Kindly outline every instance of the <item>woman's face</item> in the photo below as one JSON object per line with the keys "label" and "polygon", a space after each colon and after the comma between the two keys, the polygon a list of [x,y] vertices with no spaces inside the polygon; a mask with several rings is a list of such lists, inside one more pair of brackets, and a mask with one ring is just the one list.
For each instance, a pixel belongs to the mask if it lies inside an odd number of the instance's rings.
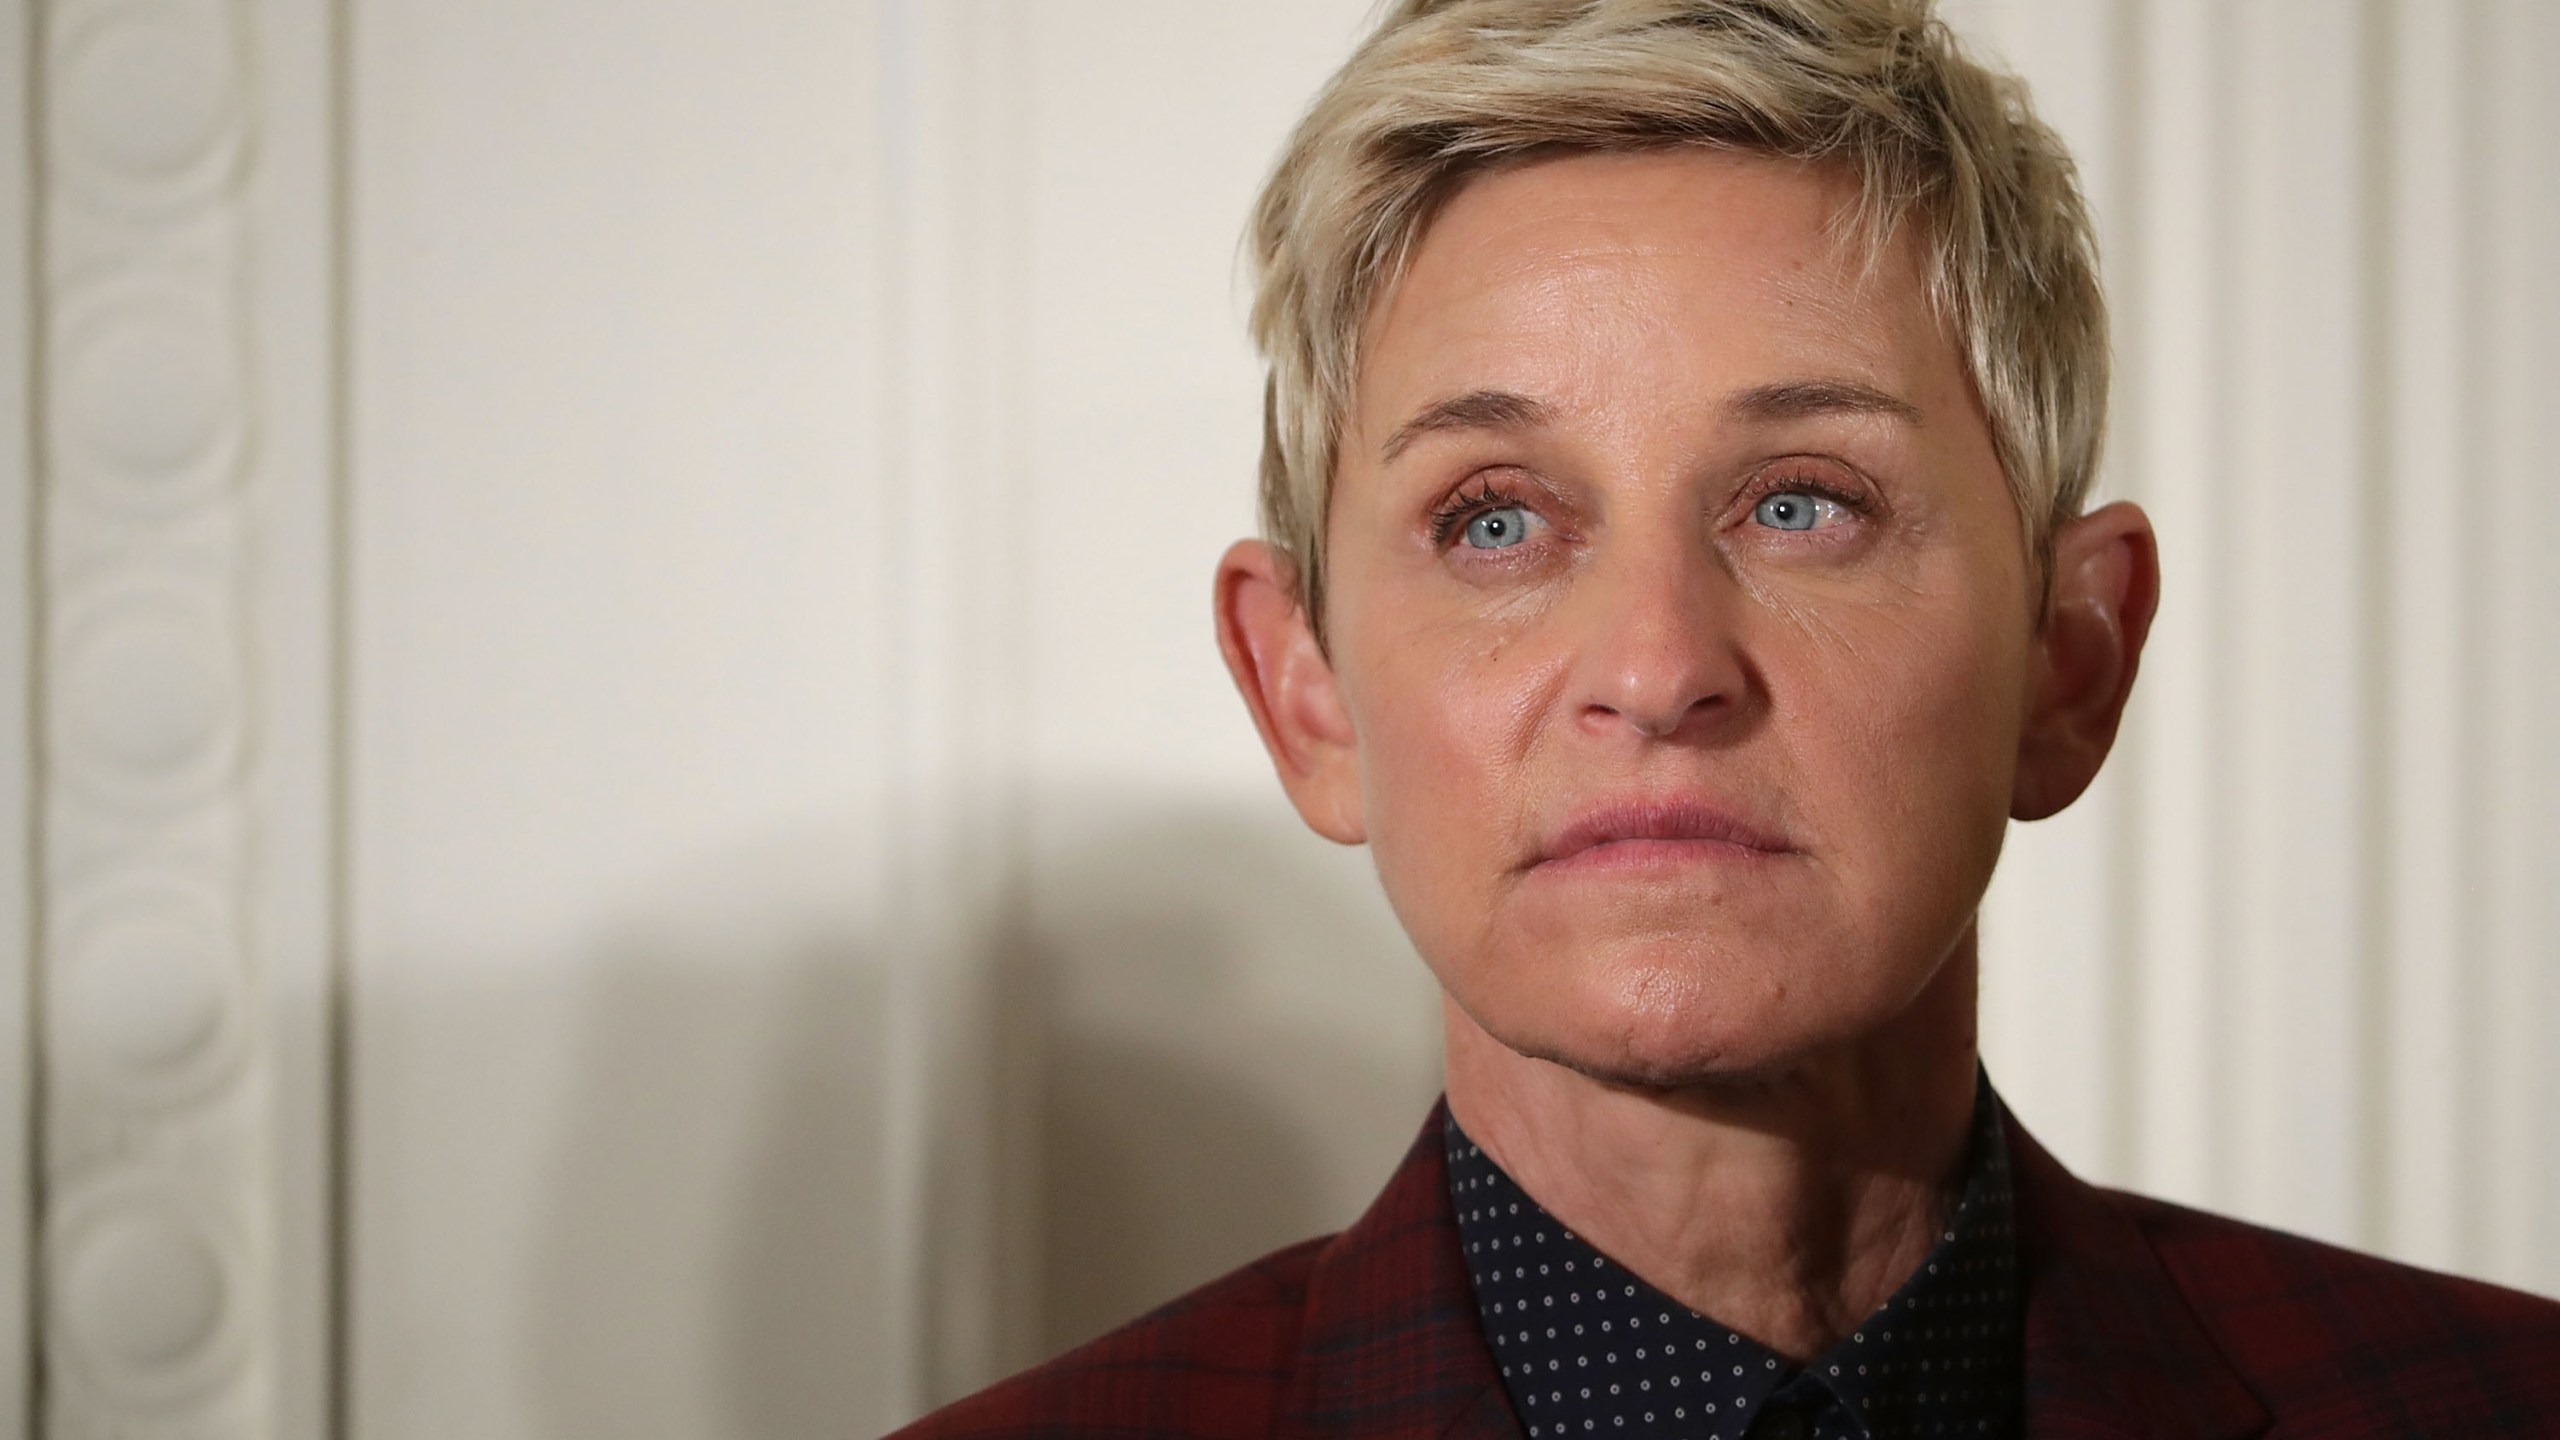
{"label": "woman's face", "polygon": [[1877,1030],[1909,1007],[1964,942],[2002,841],[2030,696],[2035,619],[2018,515],[1954,345],[1931,316],[1908,244],[1873,265],[1833,236],[1846,178],[1784,161],[1680,149],[1545,159],[1475,179],[1446,206],[1370,326],[1329,515],[1329,655],[1348,738],[1329,813],[1369,842],[1391,903],[1456,1004],[1510,1048],[1613,1079],[1655,1084],[1757,1074]]}

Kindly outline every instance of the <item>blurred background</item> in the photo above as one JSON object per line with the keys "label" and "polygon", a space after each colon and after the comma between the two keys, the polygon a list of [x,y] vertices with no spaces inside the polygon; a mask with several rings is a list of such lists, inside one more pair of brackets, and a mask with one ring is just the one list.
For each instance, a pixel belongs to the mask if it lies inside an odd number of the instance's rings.
{"label": "blurred background", "polygon": [[[1286,810],[1211,647],[1209,568],[1250,522],[1258,392],[1234,258],[1247,203],[1294,115],[1361,32],[1369,0],[0,0],[1,153],[0,664],[0,997],[0,1284],[0,1433],[394,1439],[833,1437],[876,1431],[1362,1207],[1436,1093],[1435,997],[1357,854],[1307,836]],[[2555,381],[2560,381],[2560,8],[2524,0],[1949,0],[1954,23],[2023,71],[2086,167],[2121,327],[2110,493],[2148,504],[2162,532],[2169,592],[2124,747],[2096,793],[2061,819],[2017,831],[1985,915],[1989,1065],[2027,1124],[2082,1173],[2545,1293],[2560,1293],[2560,806]]]}

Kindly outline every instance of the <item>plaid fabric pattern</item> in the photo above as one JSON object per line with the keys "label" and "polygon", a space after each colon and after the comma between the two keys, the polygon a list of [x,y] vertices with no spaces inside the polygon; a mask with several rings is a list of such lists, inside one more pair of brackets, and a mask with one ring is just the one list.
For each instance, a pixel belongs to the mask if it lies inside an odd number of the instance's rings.
{"label": "plaid fabric pattern", "polygon": [[[2006,1115],[2018,1212],[2027,1436],[2285,1440],[2560,1435],[2560,1303],[2399,1265],[2241,1223],[2087,1185],[2072,1177]],[[1520,1436],[1476,1313],[1446,1188],[1442,1111],[1436,1110],[1382,1195],[1348,1231],[1277,1252],[1077,1350],[924,1418],[895,1440],[1150,1437],[1441,1437],[1462,1440]]]}
{"label": "plaid fabric pattern", "polygon": [[2011,1121],[2028,1302],[2024,1333],[2029,1436],[2350,1437],[2560,1437],[2560,1304],[2078,1181]]}

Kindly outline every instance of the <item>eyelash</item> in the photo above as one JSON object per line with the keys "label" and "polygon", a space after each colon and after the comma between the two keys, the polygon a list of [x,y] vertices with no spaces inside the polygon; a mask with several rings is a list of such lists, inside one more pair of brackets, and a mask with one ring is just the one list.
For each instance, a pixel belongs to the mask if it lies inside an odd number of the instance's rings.
{"label": "eyelash", "polygon": [[[1432,543],[1444,549],[1464,525],[1478,515],[1496,509],[1523,507],[1526,503],[1514,493],[1488,480],[1477,480],[1471,490],[1465,485],[1433,509],[1428,520]],[[1743,502],[1752,507],[1771,495],[1795,493],[1808,494],[1839,505],[1860,517],[1873,515],[1874,507],[1871,497],[1799,474],[1765,472],[1744,489]]]}
{"label": "eyelash", "polygon": [[1854,514],[1863,517],[1872,516],[1875,508],[1872,497],[1798,473],[1765,472],[1746,487],[1740,501],[1748,507],[1755,508],[1761,500],[1780,494],[1806,494],[1837,504]]}
{"label": "eyelash", "polygon": [[1434,508],[1430,516],[1430,534],[1435,545],[1445,548],[1464,525],[1478,515],[1492,510],[1526,506],[1520,498],[1490,481],[1478,480],[1472,493],[1464,486]]}

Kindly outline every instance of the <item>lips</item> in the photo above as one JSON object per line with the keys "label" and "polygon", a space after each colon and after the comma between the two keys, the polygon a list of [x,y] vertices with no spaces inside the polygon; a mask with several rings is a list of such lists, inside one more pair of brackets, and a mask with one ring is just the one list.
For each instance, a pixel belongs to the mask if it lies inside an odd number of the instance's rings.
{"label": "lips", "polygon": [[1538,864],[1588,864],[1619,860],[1644,861],[1707,857],[1722,852],[1733,858],[1757,858],[1795,853],[1796,847],[1782,834],[1706,803],[1657,798],[1612,801],[1581,811],[1543,849]]}

